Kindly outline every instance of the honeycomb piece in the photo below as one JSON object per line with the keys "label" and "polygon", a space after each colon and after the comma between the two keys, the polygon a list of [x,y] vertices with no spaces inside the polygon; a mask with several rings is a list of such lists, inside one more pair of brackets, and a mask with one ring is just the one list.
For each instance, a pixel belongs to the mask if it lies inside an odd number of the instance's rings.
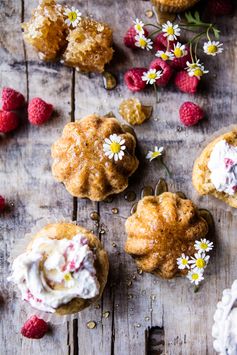
{"label": "honeycomb piece", "polygon": [[[52,146],[52,154],[53,160],[52,173],[56,180],[63,183],[71,195],[82,198],[86,197],[94,201],[99,201],[104,200],[107,196],[121,192],[128,186],[128,177],[134,173],[138,166],[138,161],[135,155],[136,140],[131,134],[124,131],[122,127],[116,119],[112,117],[102,117],[94,114],[77,121],[69,123],[64,127],[62,135]],[[125,148],[122,159],[116,161],[110,158],[105,154],[104,147],[105,142],[112,134],[123,140]],[[117,143],[112,143],[115,147]]]}
{"label": "honeycomb piece", "polygon": [[108,25],[104,23],[95,21],[95,20],[88,18],[82,18],[77,27],[69,32],[67,39],[68,45],[64,53],[63,58],[66,65],[71,66],[78,68],[81,72],[104,72],[104,65],[109,62],[112,58],[113,54],[112,43],[112,31]]}
{"label": "honeycomb piece", "polygon": [[39,54],[40,58],[46,60],[53,60],[57,58],[60,53],[65,47],[67,43],[66,38],[68,31],[68,26],[66,25],[63,13],[65,9],[63,6],[56,4],[56,1],[52,0],[41,0],[37,8],[33,11],[31,19],[27,22],[23,23],[22,26],[24,33],[23,35],[26,42],[32,45]]}
{"label": "honeycomb piece", "polygon": [[136,98],[129,98],[131,99],[127,99],[123,100],[119,107],[119,112],[120,114],[129,124],[134,125],[139,125],[150,118],[152,111],[152,107],[148,106],[142,106],[141,102]]}
{"label": "honeycomb piece", "polygon": [[141,270],[159,275],[163,278],[170,278],[181,275],[185,275],[188,271],[178,269],[177,260],[183,253],[189,256],[193,256],[195,252],[194,244],[196,240],[206,237],[209,229],[207,222],[201,215],[197,208],[191,200],[180,198],[177,194],[169,192],[165,192],[158,196],[151,196],[145,197],[138,203],[136,212],[126,220],[125,226],[128,237],[125,246],[125,251],[134,257],[137,265]]}

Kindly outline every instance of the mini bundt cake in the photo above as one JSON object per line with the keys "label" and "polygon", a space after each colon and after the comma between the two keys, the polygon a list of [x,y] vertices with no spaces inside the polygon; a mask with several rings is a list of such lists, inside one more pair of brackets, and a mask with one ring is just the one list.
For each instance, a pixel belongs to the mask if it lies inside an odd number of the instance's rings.
{"label": "mini bundt cake", "polygon": [[128,218],[125,224],[126,230],[128,237],[125,246],[125,251],[129,254],[134,257],[138,267],[143,271],[153,273],[168,279],[180,275],[185,275],[187,271],[178,269],[177,258],[183,253],[189,256],[195,255],[194,241],[205,237],[208,232],[208,224],[200,215],[198,210],[191,200],[180,198],[177,194],[169,192],[165,192],[158,196],[154,196],[144,197],[138,204],[136,212]]}
{"label": "mini bundt cake", "polygon": [[160,11],[165,12],[172,13],[176,13],[184,11],[190,8],[196,4],[199,0],[151,0],[152,4],[156,6]]}
{"label": "mini bundt cake", "polygon": [[82,198],[88,198],[94,201],[99,201],[104,200],[107,196],[121,192],[128,186],[128,177],[134,173],[138,166],[139,162],[135,155],[136,140],[132,134],[125,132],[119,122],[114,117],[103,117],[93,114],[75,122],[68,123],[64,128],[61,138],[53,144],[52,149],[53,164],[52,169],[53,174],[56,180],[64,183],[67,190],[74,196]]}
{"label": "mini bundt cake", "polygon": [[192,179],[194,187],[200,195],[212,195],[228,204],[228,205],[237,209],[237,127],[232,127],[234,128],[230,131],[221,135],[208,144],[194,163]]}

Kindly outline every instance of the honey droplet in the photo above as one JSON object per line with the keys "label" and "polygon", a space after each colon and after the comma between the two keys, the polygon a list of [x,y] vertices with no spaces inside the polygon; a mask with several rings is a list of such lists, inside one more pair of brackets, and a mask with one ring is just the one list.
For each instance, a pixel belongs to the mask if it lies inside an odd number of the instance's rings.
{"label": "honey droplet", "polygon": [[114,241],[112,244],[112,247],[117,247],[117,245]]}
{"label": "honey droplet", "polygon": [[144,106],[143,104],[142,108],[144,113],[146,117],[146,120],[150,119],[151,116],[153,111],[153,107],[151,106]]}
{"label": "honey droplet", "polygon": [[145,321],[149,321],[150,319],[150,317],[146,316],[145,319]]}
{"label": "honey droplet", "polygon": [[109,112],[108,113],[104,115],[104,117],[111,118],[115,117],[115,114],[111,111]]}
{"label": "honey droplet", "polygon": [[177,191],[176,194],[182,199],[187,199],[186,195],[181,191]]}
{"label": "honey droplet", "polygon": [[138,328],[142,327],[141,326],[141,324],[137,323],[135,323],[134,326]]}
{"label": "honey droplet", "polygon": [[137,269],[137,272],[140,276],[143,272],[143,270],[141,269]]}
{"label": "honey droplet", "polygon": [[95,321],[89,321],[89,323],[88,321],[86,325],[88,329],[94,329],[96,326],[97,325]]}
{"label": "honey droplet", "polygon": [[142,189],[141,194],[141,199],[146,196],[150,196],[154,195],[154,192],[152,187],[150,186],[146,186]]}
{"label": "honey droplet", "polygon": [[119,211],[118,208],[112,208],[112,213],[114,214],[118,214]]}
{"label": "honey droplet", "polygon": [[117,81],[114,75],[109,72],[105,71],[102,75],[103,75],[103,78],[104,86],[106,90],[110,90],[114,89],[117,85]]}
{"label": "honey droplet", "polygon": [[103,316],[104,318],[108,318],[110,316],[110,312],[109,311],[105,311],[104,313],[103,311]]}
{"label": "honey droplet", "polygon": [[133,204],[132,209],[131,207],[130,213],[131,215],[135,213],[136,212],[138,203],[134,203],[136,204]]}
{"label": "honey droplet", "polygon": [[210,213],[211,212],[205,209],[199,209],[199,214],[200,212],[201,217],[203,217],[206,221],[207,222],[210,229],[211,230],[215,229],[214,228],[214,220],[212,214]]}
{"label": "honey droplet", "polygon": [[95,221],[99,221],[100,220],[100,216],[99,216],[98,212],[94,211],[90,213],[90,216],[91,220]]}
{"label": "honey droplet", "polygon": [[152,10],[148,9],[150,10],[146,10],[145,13],[146,17],[149,18],[153,17],[154,14]]}
{"label": "honey droplet", "polygon": [[103,228],[98,232],[101,234],[105,234],[106,232]]}
{"label": "honey droplet", "polygon": [[136,193],[132,191],[129,191],[125,193],[124,198],[126,201],[131,202],[135,201],[136,197]]}
{"label": "honey droplet", "polygon": [[163,193],[168,191],[168,187],[166,182],[165,180],[161,178],[160,180],[159,178],[159,180],[155,187],[155,196],[157,196]]}
{"label": "honey droplet", "polygon": [[97,304],[93,307],[96,309],[100,309],[100,304]]}

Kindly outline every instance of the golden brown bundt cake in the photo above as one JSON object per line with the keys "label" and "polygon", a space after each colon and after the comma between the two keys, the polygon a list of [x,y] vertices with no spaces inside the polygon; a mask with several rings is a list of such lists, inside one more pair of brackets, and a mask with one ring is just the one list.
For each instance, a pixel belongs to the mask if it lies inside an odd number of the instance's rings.
{"label": "golden brown bundt cake", "polygon": [[190,8],[196,4],[199,0],[151,0],[152,4],[156,6],[157,6],[158,9],[164,12],[176,13],[184,11]]}
{"label": "golden brown bundt cake", "polygon": [[177,275],[186,274],[186,271],[178,269],[177,263],[177,259],[183,253],[189,256],[193,256],[195,252],[194,241],[206,236],[208,232],[208,224],[199,214],[198,210],[191,200],[180,198],[177,194],[169,192],[165,192],[158,196],[154,196],[144,197],[138,204],[136,212],[128,218],[125,224],[126,230],[128,237],[125,246],[125,251],[134,257],[138,267],[144,271],[154,273],[164,278],[171,278]]}
{"label": "golden brown bundt cake", "polygon": [[119,122],[114,117],[104,117],[94,114],[74,122],[68,123],[64,128],[61,138],[53,144],[52,149],[53,164],[52,169],[53,174],[56,180],[64,183],[67,190],[74,196],[82,198],[88,198],[94,201],[99,201],[103,200],[109,195],[118,193],[124,190],[128,185],[128,177],[134,173],[138,166],[139,162],[135,155],[136,140],[133,135],[124,131]]}

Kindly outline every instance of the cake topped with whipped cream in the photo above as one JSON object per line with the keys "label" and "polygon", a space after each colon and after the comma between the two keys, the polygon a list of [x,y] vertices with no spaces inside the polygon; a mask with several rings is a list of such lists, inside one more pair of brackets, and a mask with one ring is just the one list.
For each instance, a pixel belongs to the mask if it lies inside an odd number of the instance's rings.
{"label": "cake topped with whipped cream", "polygon": [[226,194],[232,195],[237,192],[237,148],[227,143],[226,140],[220,140],[214,147],[210,156],[210,159],[208,163],[208,167],[211,172],[210,178],[213,184],[218,191],[228,193]]}
{"label": "cake topped with whipped cream", "polygon": [[[83,302],[89,301],[98,297],[101,292],[101,283],[104,287],[105,281],[104,276],[107,280],[108,264],[107,256],[96,237],[87,231],[75,225],[65,223],[63,224],[52,224],[50,234],[45,226],[45,234],[41,233],[35,237],[33,239],[25,252],[19,255],[14,261],[12,267],[12,274],[9,278],[20,290],[22,299],[30,303],[31,306],[41,311],[55,313],[62,305],[69,306],[69,313],[75,313],[70,311],[70,301],[79,299]],[[63,232],[68,224],[70,231],[70,235],[63,236]],[[105,268],[105,273],[101,282],[101,268]],[[60,225],[64,229],[60,233]],[[54,231],[54,237],[51,236]]]}
{"label": "cake topped with whipped cream", "polygon": [[200,195],[212,195],[232,207],[237,208],[237,126],[231,126],[230,130],[226,133],[222,134],[209,143],[204,149],[194,163],[192,180],[195,188]]}
{"label": "cake topped with whipped cream", "polygon": [[215,322],[212,329],[212,334],[214,338],[213,346],[216,352],[222,355],[237,355],[237,303],[236,305],[237,297],[237,281],[236,279],[232,285],[231,289],[224,289],[222,299],[217,305],[217,309],[214,315],[214,320]]}

